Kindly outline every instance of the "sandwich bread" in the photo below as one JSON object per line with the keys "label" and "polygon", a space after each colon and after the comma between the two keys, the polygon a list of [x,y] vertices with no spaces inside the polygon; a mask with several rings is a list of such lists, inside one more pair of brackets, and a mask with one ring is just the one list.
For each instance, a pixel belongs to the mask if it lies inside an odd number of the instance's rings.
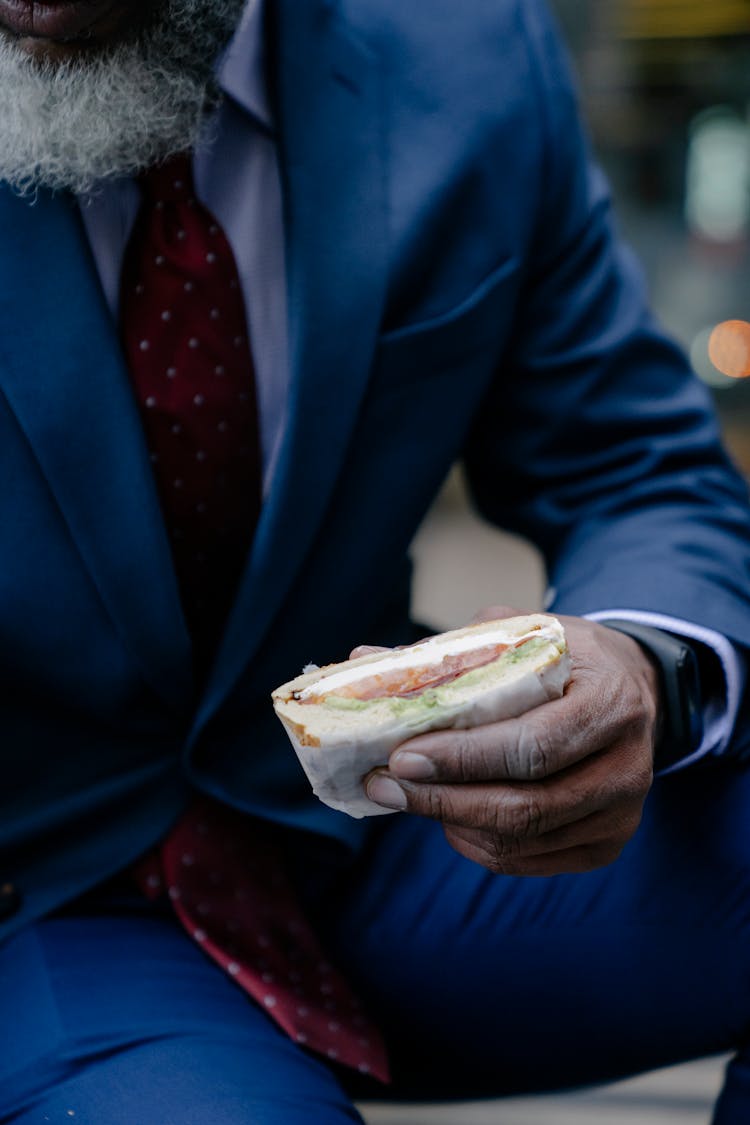
{"label": "sandwich bread", "polygon": [[555,617],[537,614],[479,623],[435,636],[404,648],[374,653],[305,673],[276,689],[272,695],[274,709],[285,728],[316,795],[328,805],[356,817],[389,813],[366,798],[362,781],[373,768],[386,766],[392,750],[411,736],[437,729],[460,729],[514,717],[563,694],[570,675],[570,662],[563,627]]}

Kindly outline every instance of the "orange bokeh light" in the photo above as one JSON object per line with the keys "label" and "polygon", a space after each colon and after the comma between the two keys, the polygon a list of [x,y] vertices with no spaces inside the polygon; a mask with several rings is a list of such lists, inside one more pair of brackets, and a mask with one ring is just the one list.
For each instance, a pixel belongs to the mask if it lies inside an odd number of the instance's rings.
{"label": "orange bokeh light", "polygon": [[750,376],[750,323],[739,320],[731,320],[719,324],[712,331],[708,347],[709,358],[718,371],[729,377],[739,379]]}

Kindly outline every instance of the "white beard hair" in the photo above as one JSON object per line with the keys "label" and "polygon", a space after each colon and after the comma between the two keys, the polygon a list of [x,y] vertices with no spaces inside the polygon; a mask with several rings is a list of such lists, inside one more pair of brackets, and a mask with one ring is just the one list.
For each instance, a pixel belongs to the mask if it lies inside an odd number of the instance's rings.
{"label": "white beard hair", "polygon": [[205,128],[207,111],[221,100],[214,76],[215,62],[237,26],[246,0],[168,0],[155,20],[132,39],[98,52],[88,49],[72,60],[40,60],[30,56],[9,36],[0,34],[0,179],[24,195],[42,188],[87,194],[103,181],[140,172],[174,154],[194,148]]}

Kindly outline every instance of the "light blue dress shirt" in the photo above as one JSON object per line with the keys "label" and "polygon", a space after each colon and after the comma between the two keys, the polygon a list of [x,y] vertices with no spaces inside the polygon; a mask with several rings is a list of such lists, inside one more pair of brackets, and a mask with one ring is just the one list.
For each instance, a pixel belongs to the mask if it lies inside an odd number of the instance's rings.
{"label": "light blue dress shirt", "polygon": [[[261,432],[265,492],[273,473],[283,431],[289,377],[282,199],[273,123],[264,80],[262,5],[258,0],[250,0],[237,31],[219,64],[219,79],[225,98],[194,155],[194,172],[197,194],[223,227],[233,249],[245,297],[246,317],[253,350]],[[107,302],[116,317],[119,304],[120,274],[125,248],[139,208],[141,192],[129,178],[107,184],[79,203]]]}
{"label": "light blue dress shirt", "polygon": [[[264,0],[248,0],[241,22],[218,67],[219,82],[225,97],[194,154],[194,171],[197,194],[221,224],[232,247],[242,283],[255,368],[266,494],[273,474],[283,434],[290,377],[288,351],[282,194],[272,115],[267,94],[262,25]],[[660,628],[706,644],[716,653],[724,672],[725,691],[706,703],[704,714],[704,736],[700,747],[666,772],[681,769],[709,753],[720,754],[726,747],[735,723],[746,673],[745,662],[732,644],[722,635],[683,620],[651,613],[636,612],[624,607],[588,615],[592,619],[621,618]],[[99,190],[78,201],[106,299],[115,318],[118,312],[121,264],[141,199],[137,184],[128,179],[104,184]]]}

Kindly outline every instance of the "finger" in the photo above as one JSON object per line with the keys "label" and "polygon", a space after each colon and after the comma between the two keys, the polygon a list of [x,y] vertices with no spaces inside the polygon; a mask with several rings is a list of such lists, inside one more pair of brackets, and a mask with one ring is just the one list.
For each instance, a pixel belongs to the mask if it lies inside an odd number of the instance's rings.
{"label": "finger", "polygon": [[623,848],[607,845],[596,845],[575,847],[538,857],[509,859],[501,864],[490,864],[486,862],[481,849],[475,849],[459,840],[455,844],[452,838],[453,829],[446,829],[446,836],[456,851],[473,861],[492,870],[494,874],[517,877],[551,877],[566,874],[581,874],[608,865],[617,860]]}
{"label": "finger", "polygon": [[457,784],[417,783],[396,778],[387,770],[377,770],[366,779],[366,790],[371,799],[382,806],[441,820],[447,824],[486,829],[499,837],[528,838],[541,836],[599,811],[630,801],[643,801],[651,785],[652,775],[650,747],[638,743],[624,742],[605,751],[587,758],[553,777],[537,782],[497,782]]}
{"label": "finger", "polygon": [[571,824],[541,835],[527,838],[495,837],[485,830],[458,826],[446,826],[446,835],[454,848],[490,869],[501,871],[509,864],[514,864],[518,861],[547,857],[576,848],[611,848],[619,852],[635,833],[641,821],[643,801],[631,799],[618,805],[589,815]]}
{"label": "finger", "polygon": [[421,784],[395,779],[386,771],[379,770],[371,774],[365,785],[367,797],[383,807],[442,821],[447,824],[481,828],[499,836],[520,838],[540,835],[590,814],[601,807],[602,795],[597,792],[571,793],[569,788],[547,790],[543,784],[523,786],[499,785],[495,783],[457,785]]}
{"label": "finger", "polygon": [[566,696],[544,704],[520,717],[460,730],[437,731],[417,736],[401,744],[390,757],[389,768],[394,775],[409,780],[433,780],[449,782],[477,782],[495,780],[541,780],[600,750],[619,734],[619,726],[609,713],[600,709],[600,698],[572,683]]}
{"label": "finger", "polygon": [[388,764],[393,775],[410,780],[433,780],[451,782],[502,780],[541,780],[554,774],[622,739],[652,739],[652,726],[636,682],[627,674],[599,677],[578,669],[561,698],[547,702],[518,717],[463,730],[444,730],[416,736],[397,747]]}

